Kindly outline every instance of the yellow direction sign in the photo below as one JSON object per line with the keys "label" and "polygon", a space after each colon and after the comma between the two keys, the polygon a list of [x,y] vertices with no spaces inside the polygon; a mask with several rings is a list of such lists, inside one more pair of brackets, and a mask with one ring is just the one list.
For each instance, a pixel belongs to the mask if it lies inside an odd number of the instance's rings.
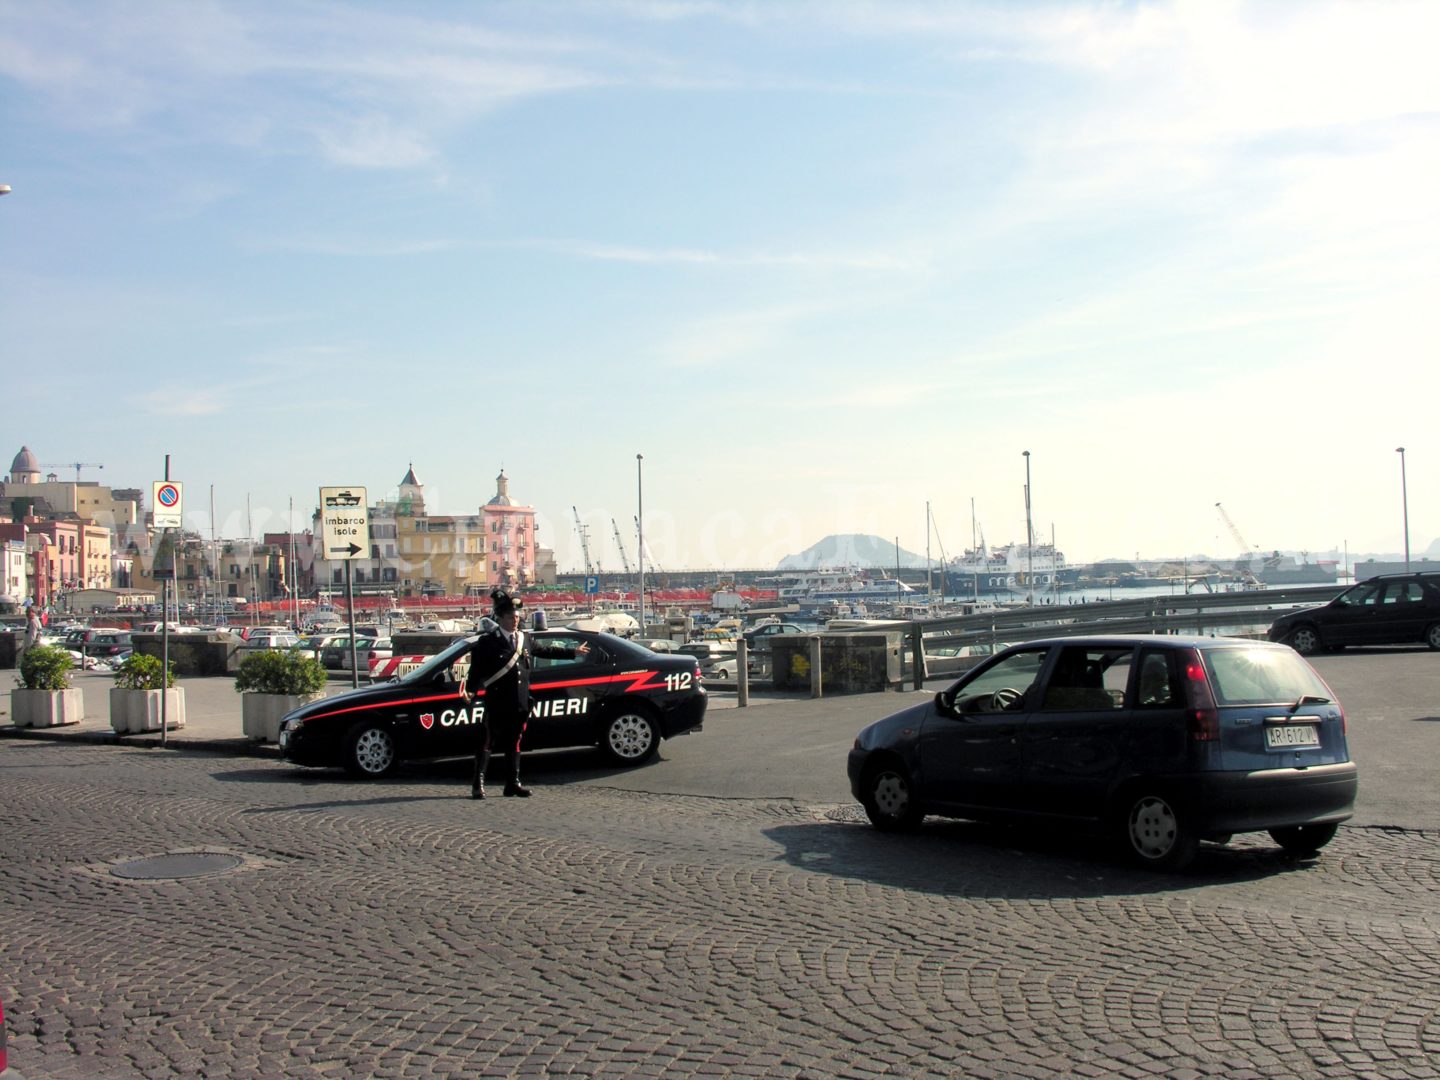
{"label": "yellow direction sign", "polygon": [[321,557],[330,560],[350,560],[368,557],[370,548],[367,496],[365,487],[323,487],[319,489],[321,522]]}

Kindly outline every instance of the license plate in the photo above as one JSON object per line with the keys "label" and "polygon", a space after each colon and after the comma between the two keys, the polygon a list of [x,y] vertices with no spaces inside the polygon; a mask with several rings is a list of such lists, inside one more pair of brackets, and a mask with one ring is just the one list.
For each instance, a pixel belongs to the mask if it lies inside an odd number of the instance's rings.
{"label": "license plate", "polygon": [[1265,732],[1267,748],[1274,749],[1278,748],[1319,747],[1318,729],[1315,725],[1303,724],[1301,725],[1271,725],[1266,727]]}

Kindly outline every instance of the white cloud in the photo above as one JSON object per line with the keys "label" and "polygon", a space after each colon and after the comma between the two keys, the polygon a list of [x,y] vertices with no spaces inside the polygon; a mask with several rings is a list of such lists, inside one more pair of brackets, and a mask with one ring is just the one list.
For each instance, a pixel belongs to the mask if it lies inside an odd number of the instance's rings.
{"label": "white cloud", "polygon": [[401,126],[389,117],[372,115],[350,119],[343,123],[317,132],[317,140],[330,160],[337,164],[369,169],[409,169],[431,162],[436,156],[435,150],[421,134]]}

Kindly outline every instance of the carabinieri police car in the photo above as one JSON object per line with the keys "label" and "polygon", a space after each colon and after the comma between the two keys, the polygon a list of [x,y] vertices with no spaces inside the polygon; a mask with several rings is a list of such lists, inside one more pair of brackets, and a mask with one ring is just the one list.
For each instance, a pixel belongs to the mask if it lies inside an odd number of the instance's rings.
{"label": "carabinieri police car", "polygon": [[[691,656],[661,655],[613,635],[571,630],[527,631],[534,658],[531,673],[532,709],[523,744],[525,750],[596,745],[617,765],[639,765],[654,758],[661,740],[701,729],[707,703],[696,660]],[[473,754],[484,715],[484,691],[468,706],[461,694],[475,636],[458,639],[436,656],[399,658],[398,673],[388,681],[308,703],[282,717],[278,744],[283,759],[305,766],[340,766],[355,777],[374,778],[389,774],[399,761]]]}

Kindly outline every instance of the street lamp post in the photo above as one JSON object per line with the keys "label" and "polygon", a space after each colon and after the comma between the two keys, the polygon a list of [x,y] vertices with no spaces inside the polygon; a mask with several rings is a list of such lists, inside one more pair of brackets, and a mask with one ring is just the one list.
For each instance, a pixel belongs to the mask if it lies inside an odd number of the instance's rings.
{"label": "street lamp post", "polygon": [[1027,526],[1027,584],[1030,606],[1034,606],[1033,546],[1033,535],[1031,499],[1030,452],[1026,449],[1023,453],[1026,470],[1025,499]]}
{"label": "street lamp post", "polygon": [[1400,455],[1402,484],[1402,507],[1404,540],[1405,573],[1410,572],[1410,543],[1408,525],[1408,500],[1405,461],[1405,447],[1396,447],[1396,452]]}
{"label": "street lamp post", "polygon": [[646,633],[645,618],[644,554],[643,525],[643,455],[637,452],[637,517],[638,597],[640,635],[643,639]]}

